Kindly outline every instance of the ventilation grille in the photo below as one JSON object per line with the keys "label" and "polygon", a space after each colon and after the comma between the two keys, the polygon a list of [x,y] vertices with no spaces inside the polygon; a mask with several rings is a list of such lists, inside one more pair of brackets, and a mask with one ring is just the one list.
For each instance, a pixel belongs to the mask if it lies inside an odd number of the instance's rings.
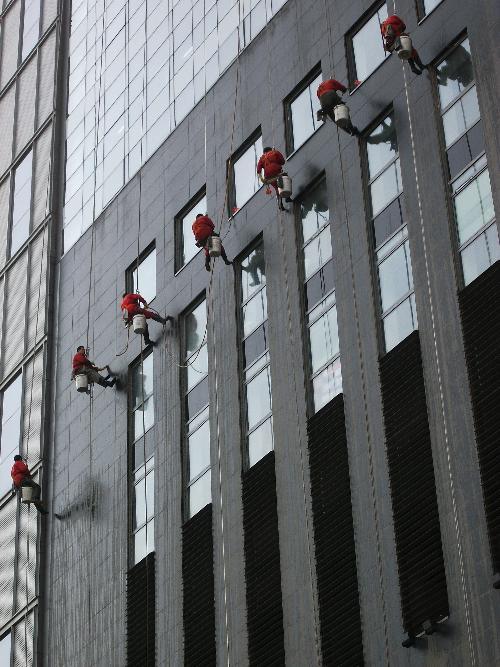
{"label": "ventilation grille", "polygon": [[459,296],[466,356],[472,401],[476,437],[488,532],[493,564],[495,572],[500,572],[500,499],[499,491],[500,469],[500,280],[500,262],[497,262],[462,291]]}
{"label": "ventilation grille", "polygon": [[419,634],[425,621],[435,622],[447,616],[449,612],[436,492],[419,337],[416,330],[380,360],[380,369],[387,452],[389,469],[404,627],[409,636]]}
{"label": "ventilation grille", "polygon": [[212,504],[209,504],[192,518],[183,525],[183,592],[184,598],[183,607],[184,629],[184,664],[189,667],[216,665],[215,622],[213,548],[212,517]]}
{"label": "ventilation grille", "polygon": [[308,421],[308,431],[314,532],[323,661],[324,665],[337,665],[357,667],[364,663],[352,510],[343,395],[339,394]]}
{"label": "ventilation grille", "polygon": [[155,555],[153,551],[127,573],[127,663],[128,667],[155,667]]}
{"label": "ventilation grille", "polygon": [[260,667],[285,665],[283,620],[278,527],[274,452],[270,452],[243,475],[243,503],[245,559],[249,656],[250,665]]}

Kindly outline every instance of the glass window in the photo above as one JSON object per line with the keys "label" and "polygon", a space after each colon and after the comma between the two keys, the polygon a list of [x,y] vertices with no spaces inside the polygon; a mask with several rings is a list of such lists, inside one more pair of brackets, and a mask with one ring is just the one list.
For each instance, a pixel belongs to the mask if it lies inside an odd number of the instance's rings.
{"label": "glass window", "polygon": [[11,636],[10,632],[4,636],[0,641],[0,664],[8,667],[11,663]]}
{"label": "glass window", "polygon": [[272,422],[272,404],[270,358],[267,346],[267,294],[265,276],[265,265],[264,248],[261,242],[241,260],[240,266],[241,292],[241,323],[240,331],[244,368],[244,383],[246,410],[246,426],[248,459],[250,467],[273,449]]}
{"label": "glass window", "polygon": [[246,203],[261,186],[258,176],[256,172],[257,163],[263,152],[262,138],[260,135],[254,142],[239,155],[237,156],[232,164],[232,172],[233,186],[230,193],[230,207],[229,214],[233,215]]}
{"label": "glass window", "polygon": [[14,190],[11,229],[11,240],[10,255],[14,255],[28,237],[30,229],[31,207],[32,167],[32,151],[30,151],[14,171]]}
{"label": "glass window", "polygon": [[466,39],[454,46],[443,60],[436,67],[436,77],[439,91],[450,181],[464,281],[466,286],[498,259],[500,252],[490,180],[484,148],[484,140],[475,84],[469,41]]}
{"label": "glass window", "polygon": [[143,360],[142,365],[140,361],[134,364],[131,370],[132,380],[131,385],[132,389],[131,402],[131,407],[133,415],[132,428],[132,438],[134,442],[143,436],[154,424],[153,367],[153,354],[149,353]]}
{"label": "glass window", "polygon": [[354,70],[352,77],[352,83],[357,85],[370,76],[370,75],[387,56],[384,48],[380,30],[380,25],[388,16],[386,4],[384,3],[356,33],[351,37],[354,65]]}
{"label": "glass window", "polygon": [[311,405],[316,412],[342,390],[340,355],[333,275],[332,246],[326,181],[322,179],[318,184],[307,192],[301,199],[299,211],[303,246],[303,259],[304,287],[306,298],[306,319],[308,331],[311,380]]}
{"label": "glass window", "polygon": [[423,5],[424,13],[427,14],[429,13],[443,1],[441,0],[423,0]]}
{"label": "glass window", "polygon": [[289,144],[288,149],[289,153],[299,148],[315,131],[321,124],[317,119],[316,115],[320,107],[319,100],[316,93],[318,87],[322,80],[322,76],[320,72],[314,79],[307,84],[306,87],[287,104],[288,110],[287,118],[289,121]]}
{"label": "glass window", "polygon": [[400,304],[385,317],[383,321],[384,328],[385,348],[387,353],[397,345],[397,344],[403,340],[418,327],[415,304],[414,295],[411,296]]}
{"label": "glass window", "polygon": [[378,265],[380,287],[382,307],[383,312],[387,311],[413,288],[411,268],[408,240],[402,245],[401,245]]}
{"label": "glass window", "polygon": [[23,36],[22,47],[22,61],[27,56],[34,47],[38,41],[40,18],[40,10],[41,0],[25,0],[24,11]]}
{"label": "glass window", "polygon": [[0,441],[0,496],[4,495],[11,487],[12,481],[10,475],[10,471],[12,467],[14,454],[19,454],[21,433],[22,397],[22,373],[2,392],[2,415]]}
{"label": "glass window", "polygon": [[209,403],[207,338],[207,315],[206,300],[204,299],[183,317],[184,332],[183,343],[185,403],[185,422],[184,455],[186,463],[186,518],[191,518],[211,501],[211,476]]}
{"label": "glass window", "polygon": [[205,194],[197,198],[196,202],[189,205],[189,210],[183,212],[178,216],[176,216],[175,223],[178,264],[176,271],[186,264],[199,252],[199,248],[196,246],[192,230],[192,225],[195,220],[198,213],[207,214],[207,204],[206,195]]}
{"label": "glass window", "polygon": [[132,279],[132,283],[130,286],[134,292],[138,292],[144,297],[148,304],[152,302],[156,295],[156,250],[154,247],[144,258],[140,260],[139,265],[134,267],[131,274]]}

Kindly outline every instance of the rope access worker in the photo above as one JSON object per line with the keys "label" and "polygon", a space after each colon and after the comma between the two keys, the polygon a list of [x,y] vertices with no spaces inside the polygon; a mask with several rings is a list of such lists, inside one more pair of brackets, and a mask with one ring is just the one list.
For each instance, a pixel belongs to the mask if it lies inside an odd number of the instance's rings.
{"label": "rope access worker", "polygon": [[[317,111],[317,121],[324,121],[327,115],[335,123],[334,107],[341,105],[345,106],[345,102],[341,99],[340,94],[347,92],[347,88],[337,80],[333,79],[329,79],[322,82],[318,87],[317,92],[317,96],[320,102],[321,109]],[[360,135],[358,129],[354,126],[349,118],[349,124],[341,127],[352,136]]]}
{"label": "rope access worker", "polygon": [[[195,245],[200,248],[203,247],[205,255],[205,267],[207,271],[210,271],[210,257],[208,243],[209,238],[213,236],[219,236],[219,234],[215,233],[215,226],[212,220],[206,214],[198,213],[195,220],[192,225],[192,229],[195,239]],[[233,263],[228,260],[224,247],[221,244],[221,257],[226,265],[230,265]]]}
{"label": "rope access worker", "polygon": [[[381,23],[381,32],[385,51],[390,53],[401,50],[401,43],[399,38],[403,35],[407,36],[406,30],[406,26],[402,19],[396,15],[391,15]],[[415,48],[413,48],[411,56],[408,60],[409,67],[415,74],[420,75],[426,67],[422,62]]]}
{"label": "rope access worker", "polygon": [[19,493],[22,487],[29,487],[33,488],[33,503],[38,511],[42,514],[48,514],[48,512],[43,506],[42,502],[40,501],[41,491],[41,487],[34,481],[27,465],[23,460],[21,455],[18,454],[14,456],[14,463],[11,470],[11,476],[13,483],[13,490]]}
{"label": "rope access worker", "polygon": [[[107,366],[100,368],[88,359],[85,347],[81,344],[77,349],[72,361],[72,381],[78,374],[86,374],[90,384],[97,383],[104,387],[113,387],[116,382],[116,378],[109,380],[111,373],[109,366]],[[103,370],[107,370],[107,375],[105,378],[98,373]]]}
{"label": "rope access worker", "polygon": [[[147,320],[152,319],[164,325],[169,321],[173,322],[174,318],[170,316],[164,318],[154,311],[148,308],[148,304],[144,298],[139,294],[136,294],[124,292],[122,295],[121,309],[127,325],[130,325],[135,314],[141,314],[145,316]],[[146,345],[153,344],[149,336],[149,329],[146,321],[146,329],[144,335],[144,341]],[[140,304],[144,305],[143,309]]]}
{"label": "rope access worker", "polygon": [[[283,205],[281,197],[278,190],[278,177],[283,175],[282,167],[285,163],[285,159],[281,152],[270,147],[265,147],[264,151],[257,164],[256,170],[260,179],[269,186],[270,185],[275,189],[279,210],[286,211],[288,210]],[[263,178],[261,175],[262,169],[264,173]],[[288,197],[285,201],[291,201]],[[269,187],[267,192],[270,193]]]}

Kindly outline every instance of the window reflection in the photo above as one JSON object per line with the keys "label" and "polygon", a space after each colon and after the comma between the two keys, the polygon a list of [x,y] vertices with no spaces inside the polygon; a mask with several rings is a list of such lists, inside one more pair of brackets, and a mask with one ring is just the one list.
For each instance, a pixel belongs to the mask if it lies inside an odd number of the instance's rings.
{"label": "window reflection", "polygon": [[133,292],[139,292],[146,300],[149,305],[156,295],[156,249],[153,249],[139,264],[138,271],[136,267],[132,272],[133,288]]}
{"label": "window reflection", "polygon": [[352,79],[361,82],[365,80],[378,66],[384,60],[387,55],[384,50],[383,44],[380,31],[380,25],[388,16],[385,2],[352,38],[352,45],[354,57],[355,72]]}
{"label": "window reflection", "polygon": [[10,252],[11,256],[16,252],[28,237],[30,229],[31,205],[32,175],[32,151],[30,151],[15,170],[14,177],[14,191],[12,211],[11,236],[11,243]]}
{"label": "window reflection", "polygon": [[258,160],[263,151],[262,138],[260,135],[254,143],[241,154],[234,162],[232,166],[233,172],[233,186],[230,201],[230,215],[236,213],[253,195],[261,186],[256,170]]}
{"label": "window reflection", "polygon": [[12,482],[10,476],[10,472],[13,462],[13,456],[19,452],[21,432],[22,390],[22,373],[2,392],[2,416],[0,440],[0,496],[10,489]]}
{"label": "window reflection", "polygon": [[317,119],[316,113],[320,108],[319,101],[316,92],[318,87],[322,80],[321,72],[307,85],[305,89],[290,102],[289,107],[289,111],[291,120],[289,153],[296,150],[310,137],[321,124]]}

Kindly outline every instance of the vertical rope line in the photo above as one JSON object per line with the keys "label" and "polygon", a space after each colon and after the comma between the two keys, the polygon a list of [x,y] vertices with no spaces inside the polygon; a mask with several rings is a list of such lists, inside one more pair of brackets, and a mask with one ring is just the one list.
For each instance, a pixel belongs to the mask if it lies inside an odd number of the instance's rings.
{"label": "vertical rope line", "polygon": [[[426,275],[427,291],[430,309],[432,330],[432,336],[438,383],[441,414],[447,463],[447,467],[453,512],[453,516],[460,573],[460,577],[466,620],[470,659],[472,667],[477,664],[472,633],[472,625],[468,587],[466,578],[460,524],[457,505],[449,439],[440,359],[437,338],[434,303],[433,295],[431,286],[427,244],[423,214],[420,187],[420,182],[416,158],[416,152],[412,118],[409,97],[407,77],[404,62],[402,62],[405,94],[409,124],[414,173],[415,177],[420,227],[422,238]],[[396,12],[396,5],[394,1],[394,9]]]}
{"label": "vertical rope line", "polygon": [[341,174],[342,185],[349,253],[349,261],[353,293],[353,300],[356,324],[356,338],[362,383],[365,426],[367,441],[370,482],[370,487],[375,524],[375,528],[379,582],[381,591],[382,608],[384,627],[384,636],[386,664],[391,665],[388,633],[387,606],[385,595],[385,583],[383,571],[383,563],[380,539],[380,524],[376,492],[373,451],[368,415],[367,383],[363,358],[356,288],[355,283],[355,276],[353,264],[352,247],[349,225],[349,218],[346,195],[345,175],[341,155],[339,129],[336,128],[337,141]]}

